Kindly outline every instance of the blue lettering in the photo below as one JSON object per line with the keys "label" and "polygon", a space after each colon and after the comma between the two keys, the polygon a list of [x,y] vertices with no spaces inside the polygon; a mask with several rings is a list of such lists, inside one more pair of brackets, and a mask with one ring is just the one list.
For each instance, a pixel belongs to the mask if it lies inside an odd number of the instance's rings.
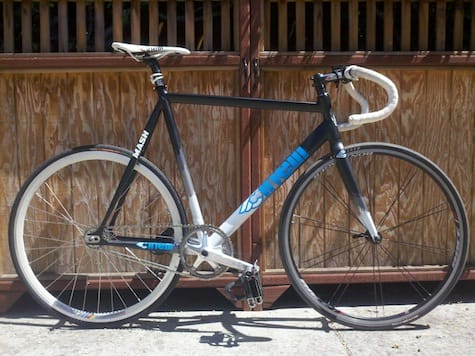
{"label": "blue lettering", "polygon": [[309,156],[307,152],[303,148],[299,146],[293,153],[289,155],[283,163],[275,170],[241,206],[239,210],[240,214],[246,213],[260,206],[263,202],[266,199],[299,167]]}
{"label": "blue lettering", "polygon": [[153,242],[139,242],[135,244],[137,245],[136,246],[142,249],[149,250],[162,250],[169,251],[173,250],[175,244],[171,243]]}
{"label": "blue lettering", "polygon": [[309,157],[308,153],[302,148],[299,146],[266,180],[259,188],[259,189],[266,198],[270,196],[298,167]]}

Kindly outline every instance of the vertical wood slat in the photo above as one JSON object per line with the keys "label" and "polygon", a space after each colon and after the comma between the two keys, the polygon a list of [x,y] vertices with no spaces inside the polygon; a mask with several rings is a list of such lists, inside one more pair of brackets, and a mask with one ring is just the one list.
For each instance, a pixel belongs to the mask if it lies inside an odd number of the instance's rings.
{"label": "vertical wood slat", "polygon": [[[250,2],[250,9],[252,16],[250,24],[250,32],[252,35],[250,43],[250,58],[254,59],[258,59],[261,52],[265,50],[264,43],[264,28],[265,24],[264,15],[264,2],[260,1],[261,2]],[[260,77],[258,73],[256,78],[254,74],[254,78],[252,78],[257,80],[253,85],[253,90],[258,88],[254,88],[260,85]]]}
{"label": "vertical wood slat", "polygon": [[148,10],[149,12],[149,37],[148,41],[149,45],[158,45],[159,43],[159,36],[160,32],[159,25],[159,11],[158,0],[149,0]]}
{"label": "vertical wood slat", "polygon": [[100,52],[104,52],[104,0],[94,0],[95,27],[94,25],[95,30],[95,51]]}
{"label": "vertical wood slat", "polygon": [[305,50],[305,30],[306,26],[305,17],[305,0],[297,0],[296,3],[296,49],[297,51],[301,51]]}
{"label": "vertical wood slat", "polygon": [[367,0],[366,3],[366,50],[376,50],[376,0]]}
{"label": "vertical wood slat", "polygon": [[78,52],[82,52],[87,50],[87,42],[86,19],[86,7],[85,0],[77,0],[76,3],[76,48]]}
{"label": "vertical wood slat", "polygon": [[341,24],[341,7],[340,0],[331,1],[331,51],[339,51],[341,47],[341,38],[340,34]]}
{"label": "vertical wood slat", "polygon": [[358,16],[352,14],[359,14],[359,0],[349,0],[348,7],[348,14],[349,12],[348,21],[348,26],[349,50],[354,51],[358,50],[358,31],[359,25]]}
{"label": "vertical wood slat", "polygon": [[122,41],[123,39],[123,32],[122,27],[123,29],[122,12],[122,0],[113,0],[112,3],[112,11],[113,41]]}
{"label": "vertical wood slat", "polygon": [[140,0],[131,0],[131,39],[132,43],[136,43],[137,44],[141,43],[140,28]]}
{"label": "vertical wood slat", "polygon": [[[464,0],[456,0],[454,6],[455,4],[454,13],[454,29],[453,38],[454,46],[453,50],[459,51],[463,49],[463,31],[464,9]],[[472,17],[472,23],[474,20]]]}
{"label": "vertical wood slat", "polygon": [[[471,26],[470,33],[464,34],[464,6],[469,2],[462,0],[454,0],[454,33],[453,38],[454,50],[463,50],[464,35],[470,37],[470,49],[475,48],[475,1],[471,1]],[[446,30],[447,0],[436,0],[435,33],[435,50],[446,50]],[[51,51],[51,35],[49,13],[49,0],[39,0],[40,25],[40,52],[47,52]],[[22,0],[22,52],[29,52],[33,51],[32,28],[32,0]],[[418,25],[418,50],[428,50],[429,18],[429,0],[420,0],[419,4]],[[13,19],[13,0],[3,0],[3,39],[5,52],[13,51],[15,35],[11,23]],[[58,0],[58,27],[59,51],[69,51],[69,39],[67,17],[68,0]],[[401,0],[401,50],[411,50],[411,0]],[[78,52],[87,50],[85,35],[86,31],[85,0],[76,0],[76,43]],[[367,13],[366,50],[375,50],[376,24],[376,0],[366,0],[365,4]],[[288,50],[287,0],[277,0],[279,23],[279,50]],[[297,50],[305,49],[305,22],[306,0],[295,0],[297,25],[296,44]],[[204,30],[203,49],[209,50],[213,49],[212,22],[212,0],[203,0],[204,16],[203,24]],[[391,1],[384,1],[384,51],[393,50],[391,34],[394,31]],[[222,48],[230,48],[230,31],[229,26],[230,0],[224,0],[221,5],[221,36]],[[341,4],[341,0],[330,1],[332,26],[331,37],[331,50],[340,50],[337,28],[341,14],[337,11]],[[142,42],[140,35],[140,0],[131,0],[132,42]],[[157,17],[159,0],[149,0],[149,39],[157,38],[160,31]],[[113,0],[113,32],[114,40],[122,40],[122,0]],[[314,49],[322,48],[320,42],[322,1],[314,0],[313,4],[314,18]],[[186,0],[185,4],[187,16],[186,35],[187,43],[194,43],[194,0]],[[95,38],[97,43],[104,42],[104,31],[97,16],[104,18],[104,0],[94,0],[96,21]],[[349,46],[351,51],[357,49],[358,33],[358,16],[349,16]],[[167,20],[169,43],[176,44],[176,21]],[[176,0],[166,1],[169,15],[176,19]],[[359,1],[355,0],[347,0],[350,15],[357,10]],[[266,30],[265,47],[270,48],[270,32]],[[271,0],[266,0],[264,8],[270,10]],[[102,44],[97,44],[96,50],[104,50]],[[266,26],[270,21],[270,16],[265,16]],[[240,5],[238,0],[235,7]]]}
{"label": "vertical wood slat", "polygon": [[429,0],[421,0],[419,4],[419,24],[418,45],[418,49],[424,51],[428,50],[428,34],[429,28],[428,30],[429,24]]}
{"label": "vertical wood slat", "polygon": [[195,42],[195,25],[194,20],[195,22],[194,13],[194,4],[192,0],[186,0],[185,5],[185,38],[186,48],[191,49],[189,50],[194,50],[196,49]]}
{"label": "vertical wood slat", "polygon": [[50,31],[50,27],[49,4],[49,0],[40,0],[39,8],[40,18],[40,52],[50,52],[50,37],[51,39]]}
{"label": "vertical wood slat", "polygon": [[[12,205],[5,202],[13,202],[19,189],[19,183],[18,172],[19,168],[18,159],[18,153],[23,147],[18,144],[17,118],[15,107],[15,84],[16,86],[15,74],[2,74],[0,77],[0,94],[3,99],[0,102],[0,130],[2,133],[2,139],[0,142],[0,168],[2,172],[0,175],[0,195],[2,198],[0,205],[0,236],[4,237],[8,236],[8,220]],[[10,257],[8,251],[8,238],[2,238],[0,242],[0,253],[2,257],[0,260],[0,273],[12,273],[13,269]]]}
{"label": "vertical wood slat", "polygon": [[[475,93],[472,87],[473,79],[475,79],[475,71],[467,69],[468,70],[454,70],[452,73],[452,81],[451,106],[450,110],[452,117],[450,132],[450,143],[463,142],[463,145],[453,144],[450,145],[450,168],[447,173],[451,178],[458,189],[466,207],[469,225],[473,226],[474,220],[471,224],[471,216],[475,217],[474,211],[475,205],[475,154],[472,154],[474,160],[470,161],[467,156],[467,152],[475,152],[475,120],[472,119],[475,115],[475,104],[467,107],[466,103],[475,103]],[[473,265],[475,249],[473,247],[473,236],[472,238],[469,259]]]}
{"label": "vertical wood slat", "polygon": [[69,48],[68,44],[69,40],[68,25],[68,4],[67,0],[58,0],[58,48],[59,52],[68,52]]}
{"label": "vertical wood slat", "polygon": [[227,51],[231,50],[231,20],[230,15],[231,11],[230,0],[223,0],[221,3],[221,50]]}
{"label": "vertical wood slat", "polygon": [[14,14],[13,7],[13,0],[4,0],[3,5],[3,34],[4,48],[4,52],[8,53],[10,52],[14,52],[14,30],[13,17],[14,19],[13,12]]}
{"label": "vertical wood slat", "polygon": [[[384,1],[384,50],[387,51],[392,51],[393,49],[393,21],[394,23],[393,16],[394,16],[393,11],[393,0]],[[410,31],[410,26],[409,28],[409,33]]]}
{"label": "vertical wood slat", "polygon": [[287,37],[288,33],[287,14],[287,0],[279,0],[278,3],[278,51],[288,51],[288,41]]}
{"label": "vertical wood slat", "polygon": [[22,37],[22,52],[27,53],[32,52],[32,0],[22,0],[21,5],[21,25]]}
{"label": "vertical wood slat", "polygon": [[203,4],[203,43],[202,50],[213,50],[213,20],[212,5],[210,0],[206,0]]}
{"label": "vertical wood slat", "polygon": [[[410,51],[411,37],[412,33],[411,32],[411,0],[402,0],[401,3],[401,51]],[[427,15],[428,17],[428,12]]]}
{"label": "vertical wood slat", "polygon": [[314,41],[314,50],[322,50],[323,48],[323,23],[322,25],[323,9],[322,0],[314,0],[314,12],[313,16],[314,20],[314,27],[313,31]]}
{"label": "vertical wood slat", "polygon": [[167,43],[172,46],[176,46],[177,44],[177,36],[176,15],[177,17],[176,8],[176,0],[169,0],[171,1],[167,1]]}
{"label": "vertical wood slat", "polygon": [[446,16],[446,0],[437,0],[436,5],[436,27],[435,31],[436,37],[435,50],[440,51],[445,50],[445,40],[446,30],[445,26]]}

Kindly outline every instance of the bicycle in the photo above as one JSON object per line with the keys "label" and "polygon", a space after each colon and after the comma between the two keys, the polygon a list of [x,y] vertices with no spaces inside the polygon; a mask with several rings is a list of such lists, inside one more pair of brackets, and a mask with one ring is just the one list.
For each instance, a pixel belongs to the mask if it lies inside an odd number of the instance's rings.
{"label": "bicycle", "polygon": [[[329,143],[330,153],[316,159],[296,181],[287,197],[281,213],[279,239],[281,258],[290,282],[303,300],[327,318],[357,329],[388,329],[408,323],[424,315],[441,303],[455,285],[463,270],[468,251],[469,231],[465,210],[458,192],[447,176],[431,161],[410,149],[386,143],[362,143],[345,147],[342,142],[340,132],[383,119],[391,114],[398,102],[397,89],[390,79],[374,71],[357,66],[335,67],[330,73],[313,75],[312,79],[318,99],[312,102],[175,93],[169,93],[158,60],[169,55],[185,55],[191,52],[184,48],[145,46],[114,42],[113,49],[151,68],[151,78],[158,100],[133,150],[106,145],[92,145],[75,148],[47,160],[26,180],[14,202],[9,223],[9,243],[14,266],[31,295],[43,306],[73,323],[100,326],[123,324],[149,312],[168,297],[180,276],[208,279],[217,277],[227,271],[236,275],[236,280],[225,287],[227,293],[236,300],[246,300],[251,308],[263,302],[259,265],[234,257],[231,237],[274,191],[323,145]],[[205,223],[187,164],[172,109],[171,103],[178,103],[313,112],[323,117],[308,136],[220,226],[212,226]],[[182,200],[168,178],[144,156],[158,120],[163,115],[192,216],[189,223]],[[350,115],[345,123],[337,123],[326,87],[329,83],[341,84],[361,106],[361,113]],[[368,113],[368,103],[352,83],[360,78],[372,81],[384,88],[388,98],[385,108]],[[389,282],[403,280],[411,289],[410,304],[398,305],[390,300],[398,286]],[[317,276],[331,271],[339,282],[320,289]],[[359,288],[360,303],[354,300],[354,288]],[[98,179],[105,171],[109,179]]]}

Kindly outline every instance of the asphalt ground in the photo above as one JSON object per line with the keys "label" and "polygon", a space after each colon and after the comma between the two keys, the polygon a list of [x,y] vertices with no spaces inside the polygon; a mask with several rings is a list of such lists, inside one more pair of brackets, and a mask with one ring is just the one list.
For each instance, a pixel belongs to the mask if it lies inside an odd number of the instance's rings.
{"label": "asphalt ground", "polygon": [[409,325],[391,331],[356,331],[328,321],[313,310],[303,305],[293,291],[289,290],[276,302],[271,310],[249,312],[237,310],[214,289],[179,289],[174,291],[161,310],[124,327],[113,329],[87,329],[63,322],[49,315],[26,295],[16,303],[9,313],[0,315],[0,355],[216,355],[369,355],[475,355],[475,281],[466,281],[459,284],[446,302],[422,318]]}

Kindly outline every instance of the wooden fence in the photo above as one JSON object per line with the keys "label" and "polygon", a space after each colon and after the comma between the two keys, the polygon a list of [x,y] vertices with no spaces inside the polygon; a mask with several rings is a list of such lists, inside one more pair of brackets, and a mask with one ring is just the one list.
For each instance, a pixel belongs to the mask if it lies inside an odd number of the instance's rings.
{"label": "wooden fence", "polygon": [[[155,99],[145,71],[132,60],[107,53],[113,40],[149,44],[186,46],[194,51],[190,56],[163,60],[171,91],[309,100],[315,99],[308,78],[316,71],[326,71],[333,64],[355,64],[376,67],[394,80],[400,91],[401,103],[396,113],[383,123],[366,127],[353,133],[345,133],[346,142],[380,140],[403,144],[424,153],[445,169],[462,194],[472,227],[470,265],[475,266],[475,104],[475,1],[449,0],[338,1],[204,0],[127,0],[0,0],[0,156],[0,305],[5,288],[15,284],[1,284],[13,270],[8,251],[7,231],[10,208],[19,187],[35,166],[53,154],[77,145],[101,142],[131,147]],[[293,147],[306,132],[310,117],[279,112],[178,106],[179,124],[207,222],[217,224],[232,211]],[[236,246],[238,256],[250,260],[258,257],[264,269],[265,287],[289,284],[279,263],[277,248],[277,222],[279,210],[288,189],[286,184],[241,230]],[[176,176],[165,141],[159,140],[151,152],[161,152],[153,160],[169,175]],[[212,150],[218,139],[227,152]],[[218,279],[207,285],[223,286],[223,281]],[[371,88],[363,90],[381,101]],[[287,137],[280,143],[276,138]]]}
{"label": "wooden fence", "polygon": [[[113,40],[147,44],[164,44],[185,46],[191,50],[213,51],[239,51],[239,20],[240,2],[236,0],[172,0],[166,1],[154,0],[0,0],[1,35],[0,52],[8,53],[17,52],[97,52],[110,51],[110,44]],[[301,0],[287,1],[255,0],[261,8],[261,20],[264,24],[262,33],[264,50],[293,51],[415,51],[466,51],[475,49],[475,0],[392,0],[386,1],[368,0],[364,1],[356,0]]]}
{"label": "wooden fence", "polygon": [[[1,157],[0,194],[2,200],[0,219],[0,248],[1,272],[13,273],[8,256],[7,223],[11,205],[20,185],[37,165],[52,155],[74,146],[99,142],[132,147],[156,98],[148,83],[147,74],[141,71],[124,73],[110,72],[84,73],[0,73],[0,96],[6,99],[0,102]],[[406,145],[427,155],[442,167],[454,181],[463,197],[471,222],[475,225],[475,94],[471,86],[475,79],[475,71],[466,69],[412,70],[390,68],[382,71],[395,81],[401,93],[401,102],[396,113],[383,123],[366,126],[352,133],[345,133],[346,143],[374,140],[381,140]],[[239,202],[241,146],[245,139],[239,132],[239,109],[179,105],[176,110],[187,153],[207,222],[218,224],[233,211]],[[258,176],[264,177],[271,173],[278,162],[290,152],[307,133],[315,119],[314,115],[267,111],[263,111],[259,127],[263,143],[254,158],[259,168]],[[212,94],[235,95],[237,71],[168,72],[170,89],[178,91],[191,91]],[[260,246],[266,270],[275,270],[280,268],[277,250],[277,223],[281,207],[291,181],[265,204],[257,233],[251,239]],[[269,97],[314,100],[314,94],[308,79],[318,67],[311,71],[267,71],[263,77],[264,96]],[[150,151],[150,158],[171,177],[177,176],[163,127],[158,129],[158,134]],[[470,263],[475,265],[475,250],[472,246]],[[215,144],[221,145],[222,150],[214,151]],[[383,102],[379,93],[374,102]],[[348,98],[339,104],[348,107]]]}

